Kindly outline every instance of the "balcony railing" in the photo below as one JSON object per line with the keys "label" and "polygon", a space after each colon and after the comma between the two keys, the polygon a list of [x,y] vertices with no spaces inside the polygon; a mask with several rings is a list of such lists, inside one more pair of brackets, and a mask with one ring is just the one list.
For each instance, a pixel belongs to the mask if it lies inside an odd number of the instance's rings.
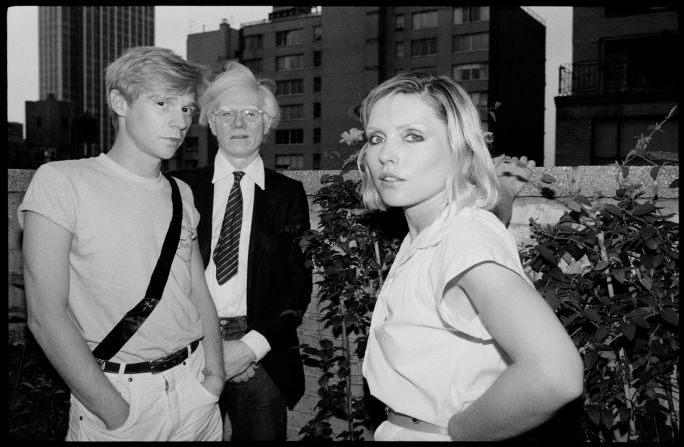
{"label": "balcony railing", "polygon": [[650,65],[625,62],[617,63],[605,63],[596,61],[564,64],[559,67],[559,96],[640,91],[668,89],[674,85],[668,70]]}

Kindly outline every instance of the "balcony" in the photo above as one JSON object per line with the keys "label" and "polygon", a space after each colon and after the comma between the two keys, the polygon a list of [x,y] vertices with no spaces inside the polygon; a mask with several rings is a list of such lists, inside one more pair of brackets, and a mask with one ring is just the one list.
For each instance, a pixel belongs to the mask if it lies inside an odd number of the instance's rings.
{"label": "balcony", "polygon": [[676,83],[674,77],[675,70],[664,65],[656,65],[639,62],[619,62],[609,63],[597,61],[571,63],[559,66],[559,87],[558,96],[565,96],[618,93],[629,92],[642,92],[667,90],[676,91]]}

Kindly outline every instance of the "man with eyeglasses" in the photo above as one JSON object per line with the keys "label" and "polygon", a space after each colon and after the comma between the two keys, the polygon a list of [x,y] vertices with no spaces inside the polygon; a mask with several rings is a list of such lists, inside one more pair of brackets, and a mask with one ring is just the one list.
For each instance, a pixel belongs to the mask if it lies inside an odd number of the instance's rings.
{"label": "man with eyeglasses", "polygon": [[296,330],[310,301],[312,286],[312,273],[297,242],[297,237],[310,228],[308,204],[302,183],[265,167],[259,152],[264,136],[279,122],[279,107],[267,81],[258,81],[247,67],[232,60],[200,97],[200,124],[209,126],[218,141],[219,149],[210,167],[172,172],[190,185],[201,218],[198,227],[198,238],[209,290],[217,309],[223,342],[226,384],[220,403],[225,416],[224,440],[286,440],[286,407],[293,408],[304,392],[304,376]]}

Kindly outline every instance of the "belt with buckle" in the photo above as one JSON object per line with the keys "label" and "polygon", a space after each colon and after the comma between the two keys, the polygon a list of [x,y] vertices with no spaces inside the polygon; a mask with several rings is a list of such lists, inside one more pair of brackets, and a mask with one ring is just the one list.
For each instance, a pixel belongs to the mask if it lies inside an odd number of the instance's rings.
{"label": "belt with buckle", "polygon": [[[189,355],[195,351],[199,344],[200,338],[187,346],[165,357],[155,360],[128,364],[124,364],[123,374],[130,374],[149,373],[156,374],[165,371],[181,363],[188,358]],[[96,359],[105,373],[119,373],[121,367],[120,363],[113,362]]]}
{"label": "belt with buckle", "polygon": [[225,325],[237,322],[244,321],[246,322],[247,317],[245,316],[239,316],[235,317],[220,317],[219,319],[219,323],[221,326],[225,326]]}
{"label": "belt with buckle", "polygon": [[447,428],[423,421],[404,414],[395,412],[387,406],[385,410],[388,418],[388,421],[398,426],[408,429],[426,433],[431,433],[448,435],[448,431]]}

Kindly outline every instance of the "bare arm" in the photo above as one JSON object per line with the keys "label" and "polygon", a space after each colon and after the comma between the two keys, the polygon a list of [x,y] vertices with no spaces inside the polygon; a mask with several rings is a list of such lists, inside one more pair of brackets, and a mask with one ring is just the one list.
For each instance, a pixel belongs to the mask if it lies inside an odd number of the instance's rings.
{"label": "bare arm", "polygon": [[103,373],[83,338],[67,314],[67,306],[69,290],[69,255],[72,236],[70,232],[40,214],[28,211],[24,215],[23,257],[28,319],[28,326],[48,358],[78,400],[105,423],[108,428],[117,428],[125,422],[129,412],[129,406]]}
{"label": "bare arm", "polygon": [[501,155],[494,158],[494,162],[497,174],[500,184],[500,198],[498,203],[493,212],[504,225],[508,226],[512,216],[513,202],[515,198],[523,187],[529,180],[536,164],[533,160],[529,160],[524,156],[519,159],[516,157],[511,158]]}
{"label": "bare arm", "polygon": [[205,376],[204,385],[213,395],[220,395],[225,383],[223,365],[223,357],[222,342],[219,335],[219,325],[216,309],[207,287],[198,240],[193,241],[191,265],[192,273],[192,298],[200,314],[204,330],[204,337],[202,341],[205,353]]}
{"label": "bare arm", "polygon": [[448,423],[449,435],[456,441],[481,440],[501,440],[526,432],[552,417],[556,411],[582,393],[583,383],[583,364],[574,344],[550,307],[536,291],[522,278],[514,272],[494,263],[482,263],[465,272],[458,283],[465,291],[480,315],[489,332],[512,360],[512,364],[502,373],[488,390],[464,410],[453,415]]}

